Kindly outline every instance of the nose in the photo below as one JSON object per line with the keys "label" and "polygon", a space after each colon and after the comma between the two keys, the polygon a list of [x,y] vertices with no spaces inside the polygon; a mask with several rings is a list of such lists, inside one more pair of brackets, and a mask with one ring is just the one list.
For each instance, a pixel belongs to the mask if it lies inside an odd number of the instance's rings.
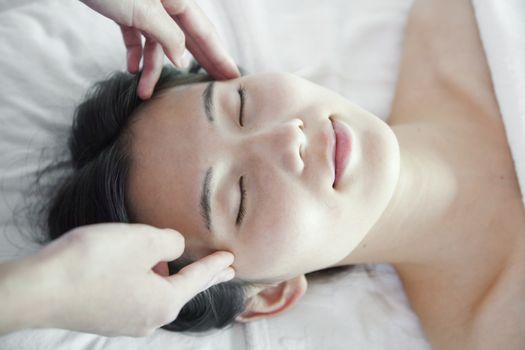
{"label": "nose", "polygon": [[303,132],[304,125],[301,119],[295,118],[293,119],[271,125],[255,131],[244,139],[242,143],[240,152],[257,161],[269,161],[278,165],[290,172],[297,175],[301,173],[304,167],[303,155],[306,143],[306,138]]}

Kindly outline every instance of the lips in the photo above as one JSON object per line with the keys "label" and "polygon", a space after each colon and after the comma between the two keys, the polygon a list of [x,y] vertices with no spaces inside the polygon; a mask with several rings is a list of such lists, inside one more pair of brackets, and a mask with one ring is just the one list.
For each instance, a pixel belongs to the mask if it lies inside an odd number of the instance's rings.
{"label": "lips", "polygon": [[343,175],[348,163],[350,157],[351,149],[351,138],[350,131],[347,125],[335,119],[331,118],[333,128],[335,137],[334,153],[334,157],[335,179],[333,185],[334,189],[337,187]]}

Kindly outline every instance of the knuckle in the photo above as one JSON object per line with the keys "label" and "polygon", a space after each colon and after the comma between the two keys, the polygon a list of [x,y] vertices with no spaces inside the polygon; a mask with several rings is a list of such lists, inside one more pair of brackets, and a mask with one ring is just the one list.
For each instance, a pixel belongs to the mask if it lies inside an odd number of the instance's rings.
{"label": "knuckle", "polygon": [[169,1],[165,0],[161,0],[161,1],[163,5],[169,13],[173,15],[177,15],[181,13],[186,11],[188,7],[188,1],[186,0]]}
{"label": "knuckle", "polygon": [[170,38],[169,42],[163,45],[164,49],[168,51],[169,55],[177,57],[182,56],[186,47],[186,39],[184,34],[181,30],[177,32],[173,31],[172,33],[171,31],[172,38]]}
{"label": "knuckle", "polygon": [[175,40],[175,44],[180,47],[183,47],[184,49],[186,42],[186,37],[184,33],[185,32],[180,31],[176,36]]}
{"label": "knuckle", "polygon": [[108,232],[108,226],[101,224],[95,224],[97,225],[81,226],[73,229],[65,234],[62,238],[65,246],[80,258],[87,258],[96,256],[107,249],[109,240],[112,240],[114,244],[116,238],[122,233],[117,230],[114,230],[117,226],[111,226],[111,230]]}
{"label": "knuckle", "polygon": [[72,242],[78,242],[83,240],[83,232],[80,226],[71,230],[64,235],[64,239],[69,241]]}
{"label": "knuckle", "polygon": [[132,21],[132,26],[147,31],[155,22],[155,12],[158,11],[158,2],[154,0],[145,0],[143,1],[135,1],[134,5]]}
{"label": "knuckle", "polygon": [[70,231],[64,235],[64,239],[68,246],[72,247],[76,247],[76,248],[81,250],[86,248],[90,245],[89,241],[90,241],[88,232],[82,227],[78,227]]}

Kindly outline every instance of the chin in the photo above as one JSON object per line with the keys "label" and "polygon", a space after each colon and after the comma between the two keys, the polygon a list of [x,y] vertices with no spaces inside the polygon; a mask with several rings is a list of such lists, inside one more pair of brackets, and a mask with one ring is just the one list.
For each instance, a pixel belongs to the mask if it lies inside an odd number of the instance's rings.
{"label": "chin", "polygon": [[392,199],[394,195],[398,182],[400,171],[400,152],[398,140],[391,128],[381,120],[382,126],[376,146],[376,161],[375,170],[376,174],[375,179],[375,184],[373,184],[375,195],[374,212],[375,214],[371,221],[369,229],[378,221]]}
{"label": "chin", "polygon": [[349,164],[348,173],[345,179],[341,182],[340,190],[345,202],[345,220],[354,233],[361,232],[352,238],[351,246],[355,247],[366,235],[376,223],[387,207],[393,196],[398,183],[400,168],[400,153],[398,140],[390,126],[378,118],[368,112],[360,110],[357,117],[349,118],[345,120],[352,128],[353,143],[352,148],[354,159]]}

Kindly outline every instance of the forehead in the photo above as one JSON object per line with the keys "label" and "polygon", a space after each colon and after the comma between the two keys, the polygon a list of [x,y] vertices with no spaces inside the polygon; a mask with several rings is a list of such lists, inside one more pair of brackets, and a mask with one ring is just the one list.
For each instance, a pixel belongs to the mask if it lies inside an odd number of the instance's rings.
{"label": "forehead", "polygon": [[201,158],[203,145],[199,142],[190,142],[198,138],[203,138],[207,127],[202,104],[201,95],[207,83],[200,83],[190,85],[175,87],[164,92],[138,110],[135,121],[130,127],[132,139],[131,146],[132,162],[128,182],[128,201],[134,220],[158,227],[170,227],[191,235],[206,237],[205,228],[200,220],[198,194],[200,190],[199,176],[205,171]]}

